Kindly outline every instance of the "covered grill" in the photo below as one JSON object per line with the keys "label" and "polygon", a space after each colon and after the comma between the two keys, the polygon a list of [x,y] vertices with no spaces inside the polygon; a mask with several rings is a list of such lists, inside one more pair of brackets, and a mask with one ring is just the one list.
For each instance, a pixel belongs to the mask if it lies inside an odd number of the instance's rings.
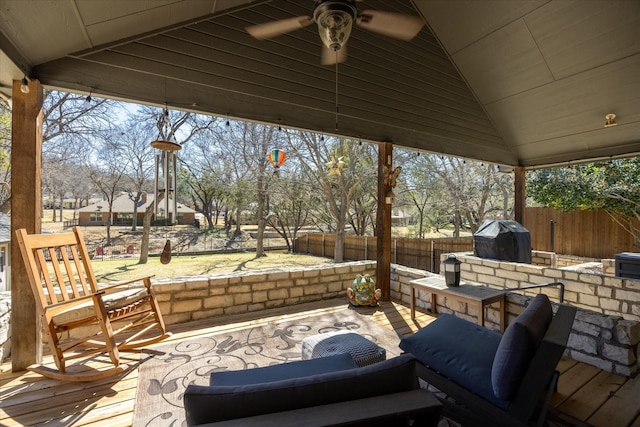
{"label": "covered grill", "polygon": [[527,263],[531,263],[531,239],[529,231],[518,222],[510,220],[485,220],[474,235],[474,255],[478,257],[515,262]]}

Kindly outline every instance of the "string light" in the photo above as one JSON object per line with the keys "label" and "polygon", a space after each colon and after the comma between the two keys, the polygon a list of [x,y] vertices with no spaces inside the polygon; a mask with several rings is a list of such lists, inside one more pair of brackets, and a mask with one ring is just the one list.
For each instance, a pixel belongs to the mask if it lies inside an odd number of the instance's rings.
{"label": "string light", "polygon": [[86,102],[91,102],[92,100],[92,91],[91,89],[88,95],[85,99]]}

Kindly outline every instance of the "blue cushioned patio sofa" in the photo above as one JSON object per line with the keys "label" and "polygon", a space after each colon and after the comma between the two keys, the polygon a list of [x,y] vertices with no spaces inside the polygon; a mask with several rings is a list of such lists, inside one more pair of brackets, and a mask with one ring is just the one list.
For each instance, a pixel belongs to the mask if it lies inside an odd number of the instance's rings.
{"label": "blue cushioned patio sofa", "polygon": [[297,426],[308,427],[338,425],[363,426],[414,426],[435,427],[440,419],[442,405],[432,394],[420,388],[416,372],[416,361],[412,355],[404,355],[363,367],[357,367],[349,354],[331,356],[241,371],[217,372],[211,375],[209,386],[188,385],[184,397],[187,425],[230,426]]}
{"label": "blue cushioned patio sofa", "polygon": [[528,425],[538,408],[537,426],[543,424],[550,399],[556,387],[558,375],[556,367],[564,353],[577,308],[560,304],[554,317],[551,303],[544,293],[535,297],[521,314],[508,326],[503,335],[454,316],[443,314],[430,324],[416,333],[401,340],[400,348],[418,358],[418,376],[445,394],[446,398],[441,399],[444,405],[444,415],[467,426],[503,426],[508,427]]}

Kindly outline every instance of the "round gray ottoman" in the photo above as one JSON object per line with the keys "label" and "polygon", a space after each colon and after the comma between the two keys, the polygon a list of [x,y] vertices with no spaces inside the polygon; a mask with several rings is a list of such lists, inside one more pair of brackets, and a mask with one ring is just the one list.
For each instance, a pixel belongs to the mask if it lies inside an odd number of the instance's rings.
{"label": "round gray ottoman", "polygon": [[337,331],[314,335],[303,339],[302,344],[302,360],[312,359],[329,356],[337,354],[349,353],[358,367],[360,367],[386,360],[386,350],[373,342],[354,332],[349,330],[341,330]]}

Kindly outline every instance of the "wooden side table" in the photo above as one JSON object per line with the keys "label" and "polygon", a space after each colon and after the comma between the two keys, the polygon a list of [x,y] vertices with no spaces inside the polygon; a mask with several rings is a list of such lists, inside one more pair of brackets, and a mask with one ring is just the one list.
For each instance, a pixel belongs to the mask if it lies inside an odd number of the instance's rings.
{"label": "wooden side table", "polygon": [[476,306],[478,313],[478,324],[484,326],[484,308],[498,301],[500,305],[500,331],[504,333],[506,316],[505,297],[505,292],[501,290],[491,288],[484,286],[462,283],[457,287],[447,287],[443,276],[431,276],[425,278],[414,280],[410,282],[411,290],[411,318],[415,320],[415,304],[416,288],[431,293],[431,311],[437,314],[437,296],[439,295],[452,298]]}

